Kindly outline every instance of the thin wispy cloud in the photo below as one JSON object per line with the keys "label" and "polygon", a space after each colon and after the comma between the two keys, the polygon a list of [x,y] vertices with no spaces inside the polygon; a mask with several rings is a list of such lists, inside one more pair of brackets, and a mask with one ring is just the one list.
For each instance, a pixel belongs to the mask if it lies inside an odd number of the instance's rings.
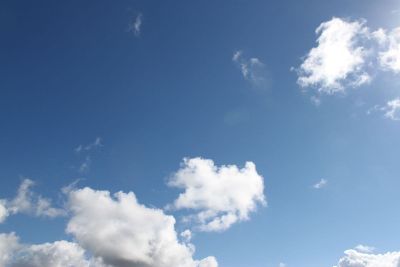
{"label": "thin wispy cloud", "polygon": [[239,68],[244,79],[250,82],[254,87],[264,88],[268,87],[270,82],[268,76],[265,65],[259,58],[254,57],[248,58],[244,56],[242,51],[235,51],[232,57],[232,60],[238,68]]}
{"label": "thin wispy cloud", "polygon": [[138,37],[141,33],[141,29],[143,21],[143,16],[140,12],[133,20],[129,25],[128,31],[133,33],[134,35]]}
{"label": "thin wispy cloud", "polygon": [[375,247],[368,246],[360,244],[358,245],[354,248],[354,249],[360,252],[365,253],[373,253],[375,249]]}
{"label": "thin wispy cloud", "polygon": [[93,142],[86,145],[81,145],[77,146],[74,150],[76,153],[80,153],[84,151],[89,151],[94,149],[99,148],[103,146],[102,142],[102,138],[101,137],[97,137]]}
{"label": "thin wispy cloud", "polygon": [[313,187],[315,189],[320,189],[327,186],[328,182],[326,179],[321,179],[321,180],[314,184]]}
{"label": "thin wispy cloud", "polygon": [[376,105],[366,111],[367,115],[370,115],[374,113],[383,113],[383,117],[395,121],[399,121],[400,119],[400,98],[395,98],[395,99],[388,101],[385,105],[381,106],[380,105]]}
{"label": "thin wispy cloud", "polygon": [[80,163],[78,168],[77,168],[79,173],[85,173],[89,171],[91,166],[92,160],[91,154],[93,154],[93,151],[98,149],[104,146],[102,142],[102,138],[101,137],[97,137],[93,142],[86,145],[80,145],[73,150],[78,154],[79,157],[85,156],[82,162]]}

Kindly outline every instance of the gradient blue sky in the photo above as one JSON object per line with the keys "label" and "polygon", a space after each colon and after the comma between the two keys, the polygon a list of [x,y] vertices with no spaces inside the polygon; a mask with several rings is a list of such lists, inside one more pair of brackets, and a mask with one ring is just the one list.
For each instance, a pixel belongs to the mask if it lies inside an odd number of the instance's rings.
{"label": "gradient blue sky", "polygon": [[[268,206],[258,208],[249,221],[238,223],[223,233],[196,233],[193,242],[196,246],[196,258],[215,255],[221,267],[274,267],[283,262],[290,267],[318,267],[335,265],[345,250],[360,244],[375,246],[379,252],[400,251],[399,178],[400,122],[388,119],[378,112],[367,116],[367,110],[400,96],[400,76],[387,72],[377,76],[371,84],[348,90],[343,94],[323,95],[319,106],[314,105],[310,99],[312,89],[302,89],[297,83],[298,73],[290,69],[299,67],[304,57],[315,44],[315,29],[323,22],[335,17],[350,19],[366,19],[370,28],[392,28],[400,26],[400,3],[394,0],[282,1],[240,0],[206,1],[157,1],[147,0],[93,1],[34,1],[6,0],[0,2],[0,91],[0,163],[0,198],[12,198],[22,180],[27,176],[36,182],[35,191],[52,199],[54,203],[62,202],[59,189],[80,178],[80,185],[112,191],[134,191],[141,203],[160,208],[176,198],[177,190],[166,187],[166,178],[178,169],[184,157],[201,157],[213,159],[217,165],[228,164],[244,165],[246,161],[253,161],[264,178]],[[46,219],[19,214],[9,218],[0,227],[0,232],[15,231],[25,243],[49,242],[70,237],[64,233],[66,218]],[[247,58],[255,57],[265,64],[262,71],[267,83],[258,87],[245,79],[231,56],[240,49]],[[76,153],[74,149],[94,142],[97,137],[101,137],[102,146],[84,153]],[[138,14],[143,14],[139,35],[129,31],[129,26]],[[312,186],[322,178],[328,181],[326,186],[316,191]],[[89,168],[81,173],[78,168],[90,156]]]}

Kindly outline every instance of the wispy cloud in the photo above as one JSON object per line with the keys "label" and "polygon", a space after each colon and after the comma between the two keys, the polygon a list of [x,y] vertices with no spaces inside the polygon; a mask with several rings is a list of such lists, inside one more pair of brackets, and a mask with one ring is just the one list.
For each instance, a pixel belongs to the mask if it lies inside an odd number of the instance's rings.
{"label": "wispy cloud", "polygon": [[253,86],[260,87],[268,87],[270,82],[268,76],[265,65],[259,58],[254,57],[248,58],[244,56],[242,51],[235,51],[232,57],[232,60],[240,70],[243,78],[250,82]]}
{"label": "wispy cloud", "polygon": [[102,142],[102,138],[101,137],[97,137],[93,142],[86,145],[81,145],[77,146],[74,150],[77,154],[78,153],[85,151],[90,151],[90,150],[98,148],[103,146]]}
{"label": "wispy cloud", "polygon": [[4,221],[9,215],[18,214],[27,214],[32,215],[38,217],[48,217],[52,218],[65,215],[65,211],[62,209],[53,207],[50,199],[44,197],[34,192],[32,189],[35,184],[32,180],[28,179],[24,179],[18,189],[16,196],[12,199],[0,199],[0,223]]}
{"label": "wispy cloud", "polygon": [[84,156],[84,160],[79,164],[78,171],[81,173],[85,173],[89,171],[92,160],[92,159],[91,155],[93,150],[103,147],[102,139],[101,137],[97,137],[93,142],[86,145],[81,145],[77,146],[74,150],[78,155],[83,156]]}
{"label": "wispy cloud", "polygon": [[138,37],[141,33],[141,29],[143,21],[143,16],[140,12],[139,14],[137,14],[133,20],[129,25],[128,31],[134,33],[134,35]]}
{"label": "wispy cloud", "polygon": [[400,120],[400,98],[395,98],[395,99],[388,101],[385,105],[381,106],[382,105],[376,105],[366,111],[367,115],[370,115],[377,112],[382,113],[384,117],[391,120],[398,121]]}
{"label": "wispy cloud", "polygon": [[315,189],[320,189],[327,186],[328,181],[325,179],[321,179],[321,180],[314,184],[313,187]]}
{"label": "wispy cloud", "polygon": [[368,246],[360,244],[358,245],[354,248],[354,249],[360,252],[365,253],[372,253],[375,249],[375,247]]}

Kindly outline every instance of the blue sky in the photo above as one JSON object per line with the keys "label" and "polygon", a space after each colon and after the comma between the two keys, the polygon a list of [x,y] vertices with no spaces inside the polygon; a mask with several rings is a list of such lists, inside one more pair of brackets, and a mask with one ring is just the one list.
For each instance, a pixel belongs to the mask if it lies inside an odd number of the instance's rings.
{"label": "blue sky", "polygon": [[[320,267],[324,266],[357,267],[395,266],[400,258],[398,206],[400,129],[400,47],[400,3],[394,0],[368,1],[260,1],[154,1],[150,0],[120,1],[5,1],[0,3],[1,60],[0,135],[0,202],[9,212],[0,225],[0,233],[7,238],[13,231],[24,248],[25,259],[18,259],[18,253],[9,255],[18,263],[0,262],[6,266],[26,266],[26,257],[35,257],[31,245],[65,240],[84,249],[87,257],[95,257],[109,266],[120,267],[116,256],[110,260],[107,248],[95,250],[79,232],[66,229],[78,219],[88,219],[74,209],[86,187],[91,188],[95,199],[100,192],[134,192],[139,203],[145,205],[149,213],[157,211],[176,220],[172,235],[177,234],[177,244],[186,250],[193,244],[197,250],[188,257],[198,260],[213,256],[221,267]],[[220,219],[223,214],[233,215],[234,222],[223,229],[205,227],[198,217],[201,211],[213,213],[207,220]],[[25,209],[14,203],[16,192],[27,178],[36,183],[26,195],[31,204]],[[205,190],[186,197],[186,202],[177,203],[178,196],[190,189],[195,179]],[[199,160],[192,162],[199,168],[192,176],[187,174],[184,158]],[[133,237],[142,231],[139,221],[127,221]],[[204,174],[199,166],[207,159],[213,160],[214,170]],[[46,199],[55,210],[38,211],[38,199]],[[206,261],[182,266],[213,267],[215,263]],[[193,237],[188,241],[182,240],[179,234],[189,228]],[[141,266],[140,260],[127,266],[162,267],[154,263]],[[225,193],[231,207],[219,206]],[[222,173],[228,166],[238,166],[225,177]],[[361,265],[354,265],[355,258],[370,258]],[[257,170],[246,169],[246,162],[253,162]],[[170,184],[180,176],[180,187]],[[377,249],[356,249],[359,244]],[[78,181],[69,191],[62,188]],[[88,266],[86,261],[72,266]]]}

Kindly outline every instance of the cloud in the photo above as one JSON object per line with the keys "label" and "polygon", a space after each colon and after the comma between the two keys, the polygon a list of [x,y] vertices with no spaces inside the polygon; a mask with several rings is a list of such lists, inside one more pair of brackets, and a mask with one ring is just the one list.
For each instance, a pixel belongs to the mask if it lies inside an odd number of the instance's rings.
{"label": "cloud", "polygon": [[143,16],[140,12],[134,19],[132,23],[129,26],[129,27],[128,31],[133,32],[135,36],[139,36],[141,32],[141,28],[143,21]]}
{"label": "cloud", "polygon": [[23,214],[27,214],[39,217],[48,217],[52,218],[65,215],[65,211],[63,209],[55,208],[52,205],[51,200],[50,200],[39,195],[32,191],[32,187],[34,186],[34,182],[29,179],[24,179],[18,189],[17,194],[13,199],[9,200],[0,200],[0,223],[4,221],[8,215],[21,213]]}
{"label": "cloud", "polygon": [[383,49],[379,54],[379,61],[383,69],[392,71],[395,73],[400,74],[400,27],[388,32],[383,30],[378,31],[379,35],[379,40],[381,45]]}
{"label": "cloud", "polygon": [[356,250],[345,250],[345,256],[340,259],[338,263],[337,267],[400,267],[400,252],[390,252],[383,254],[376,254],[366,253],[360,252]]}
{"label": "cloud", "polygon": [[50,243],[36,244],[20,244],[17,237],[14,233],[6,234],[0,234],[0,267],[62,267],[66,266],[85,267],[161,267],[169,266],[182,267],[217,267],[218,263],[214,257],[207,257],[201,260],[194,260],[193,256],[195,248],[190,242],[191,234],[189,230],[183,232],[184,243],[179,241],[175,228],[175,220],[173,216],[166,215],[162,210],[144,206],[138,202],[133,192],[126,193],[120,192],[112,195],[107,191],[99,191],[89,188],[77,189],[70,187],[66,192],[68,200],[67,209],[70,217],[65,231],[73,236],[74,242],[63,240]]}
{"label": "cloud", "polygon": [[364,253],[371,253],[376,249],[373,247],[364,245],[358,244],[360,245],[357,245],[354,249],[359,252]]}
{"label": "cloud", "polygon": [[174,227],[175,221],[174,217],[165,215],[162,210],[149,208],[139,204],[133,192],[125,193],[119,192],[111,196],[108,191],[98,191],[88,188],[84,188],[69,192],[69,209],[72,215],[67,227],[66,231],[74,236],[80,245],[95,256],[101,258],[105,263],[115,267],[163,267],[167,266],[186,267],[216,267],[217,263],[212,256],[199,261],[193,260],[194,247],[190,244],[183,244],[178,241],[177,234]]}
{"label": "cloud", "polygon": [[15,258],[10,265],[13,267],[63,267],[67,266],[80,267],[86,267],[93,266],[99,267],[102,265],[99,261],[96,265],[95,261],[91,264],[90,260],[86,259],[85,250],[75,243],[62,240],[63,241],[57,241],[53,243],[47,243],[22,247],[14,257]]}
{"label": "cloud", "polygon": [[87,145],[80,145],[73,150],[77,153],[79,153],[85,151],[89,151],[103,146],[102,142],[102,138],[101,137],[97,137],[93,142]]}
{"label": "cloud", "polygon": [[84,161],[83,161],[79,167],[78,171],[81,173],[85,173],[85,172],[89,171],[91,162],[91,160],[90,156],[86,156]]}
{"label": "cloud", "polygon": [[5,220],[8,216],[9,215],[8,210],[6,206],[6,201],[1,199],[0,200],[0,223],[4,222]]}
{"label": "cloud", "polygon": [[376,105],[367,111],[367,115],[369,115],[376,112],[384,112],[383,116],[388,119],[396,121],[400,120],[400,98],[395,98],[395,99],[388,101],[384,106],[378,105]]}
{"label": "cloud", "polygon": [[267,87],[269,82],[267,72],[264,63],[259,59],[255,57],[251,58],[247,58],[243,56],[243,51],[236,51],[233,55],[232,60],[239,68],[244,79],[250,82],[253,86],[260,87]]}
{"label": "cloud", "polygon": [[326,186],[327,186],[328,181],[324,179],[321,179],[321,180],[313,185],[313,188],[316,189],[320,189]]}
{"label": "cloud", "polygon": [[246,162],[245,166],[241,169],[234,165],[215,166],[212,160],[200,158],[185,158],[180,169],[169,178],[168,186],[179,188],[184,190],[174,202],[168,208],[193,210],[195,213],[188,216],[184,219],[194,221],[198,230],[205,231],[222,231],[227,229],[233,224],[237,222],[248,220],[250,212],[254,212],[259,205],[266,205],[263,177],[257,173],[255,164],[251,162]]}
{"label": "cloud", "polygon": [[384,116],[392,120],[400,120],[400,98],[397,98],[387,102],[386,107],[384,107],[385,112]]}
{"label": "cloud", "polygon": [[102,139],[101,137],[97,137],[93,142],[86,145],[80,145],[74,149],[75,152],[79,154],[83,152],[87,152],[83,154],[86,154],[84,160],[80,163],[79,168],[77,168],[79,173],[85,173],[89,171],[91,166],[91,157],[90,155],[92,151],[101,147],[103,147]]}
{"label": "cloud", "polygon": [[19,249],[18,238],[14,233],[6,234],[0,233],[0,267],[4,267],[5,266],[12,260],[14,252]]}
{"label": "cloud", "polygon": [[319,92],[331,94],[341,91],[344,91],[347,86],[355,87],[371,82],[371,77],[365,70],[366,59],[368,55],[367,50],[362,43],[369,35],[369,31],[363,20],[349,21],[339,18],[334,17],[330,21],[324,22],[316,29],[317,39],[317,46],[311,49],[306,56],[298,71],[299,76],[297,82],[302,87],[317,87]]}

